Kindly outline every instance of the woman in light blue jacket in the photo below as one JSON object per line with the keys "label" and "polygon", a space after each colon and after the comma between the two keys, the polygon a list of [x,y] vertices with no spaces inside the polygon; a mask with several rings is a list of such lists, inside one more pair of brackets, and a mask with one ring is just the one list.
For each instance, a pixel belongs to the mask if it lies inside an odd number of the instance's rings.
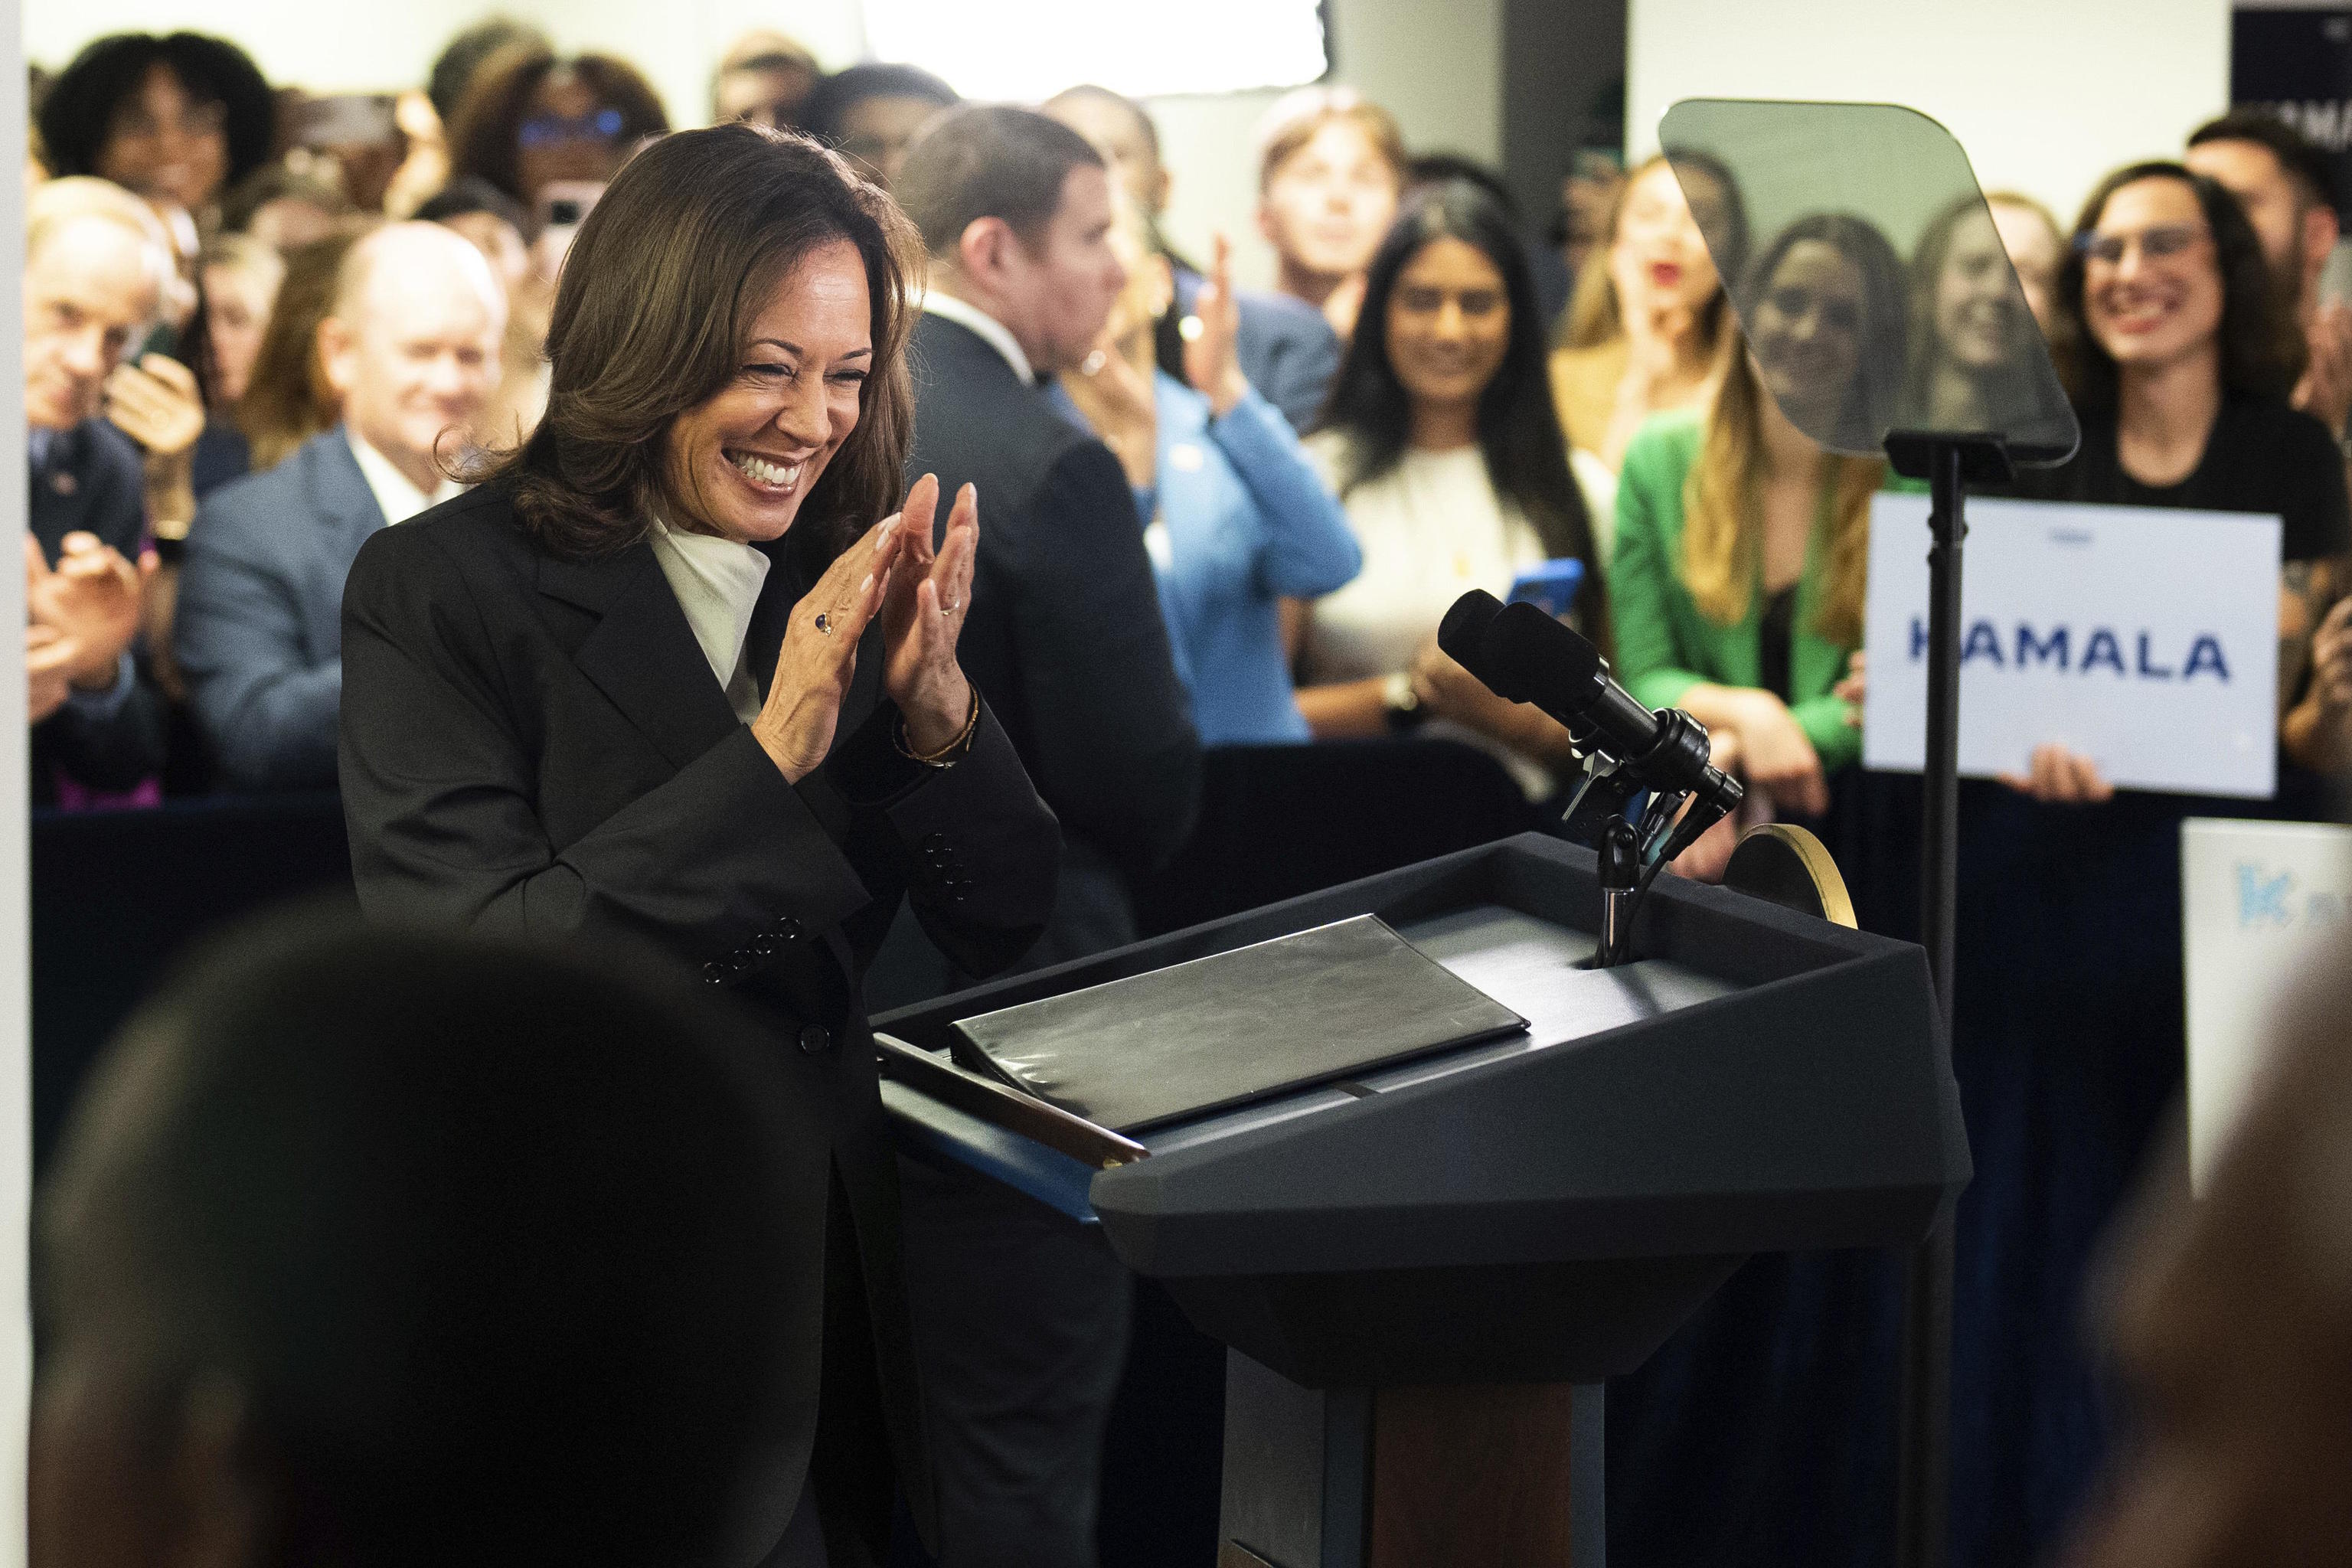
{"label": "woman in light blue jacket", "polygon": [[1324,485],[1284,416],[1244,380],[1234,351],[1238,312],[1229,278],[1229,247],[1220,238],[1214,265],[1184,326],[1186,384],[1155,368],[1153,327],[1174,296],[1167,264],[1144,245],[1136,226],[1126,222],[1118,235],[1130,281],[1097,348],[1079,371],[1065,374],[1052,395],[1071,416],[1096,432],[1118,456],[1134,487],[1178,668],[1192,694],[1195,723],[1204,745],[1306,742],[1311,736],[1294,698],[1279,601],[1328,595],[1355,577],[1362,558],[1343,510]]}

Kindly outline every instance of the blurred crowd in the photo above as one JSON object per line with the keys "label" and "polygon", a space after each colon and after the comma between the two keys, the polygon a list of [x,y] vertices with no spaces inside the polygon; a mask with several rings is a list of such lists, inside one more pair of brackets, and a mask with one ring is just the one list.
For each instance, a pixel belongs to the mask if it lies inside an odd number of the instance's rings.
{"label": "blurred crowd", "polygon": [[[1793,409],[1870,371],[1871,344],[1912,337],[1910,404],[1948,427],[1996,425],[2019,343],[2048,343],[2084,435],[2074,460],[2019,481],[2029,497],[2280,515],[2278,729],[2284,801],[2318,801],[2352,759],[2352,536],[2343,444],[2352,401],[2352,310],[2324,298],[2322,273],[2340,237],[2328,160],[2279,120],[2237,111],[2101,182],[2069,225],[2020,194],[1956,206],[1903,259],[1868,226],[1830,217],[1752,237],[1727,170],[1580,156],[1539,232],[1494,170],[1410,144],[1394,116],[1345,86],[1305,87],[1276,102],[1258,132],[1255,223],[1276,259],[1272,289],[1237,288],[1226,236],[1189,256],[1165,232],[1172,171],[1147,107],[1083,84],[1034,107],[1097,150],[1114,196],[1092,233],[1109,258],[1026,333],[980,300],[981,266],[903,182],[925,126],[960,96],[928,70],[880,62],[830,71],[793,38],[763,31],[726,51],[695,118],[807,133],[904,203],[961,281],[936,313],[972,326],[1073,429],[1101,441],[1131,489],[1181,694],[1167,721],[1209,748],[1396,737],[1446,738],[1484,750],[1533,801],[1559,795],[1581,764],[1560,724],[1491,694],[1434,644],[1440,616],[1463,591],[1544,584],[1643,702],[1696,714],[1750,802],[1677,868],[1715,875],[1740,826],[1869,813],[1860,763],[1868,524],[1885,464],[1827,451]],[[609,180],[674,119],[645,76],[614,54],[562,55],[529,26],[491,19],[453,38],[419,87],[327,97],[269,82],[233,42],[190,33],[106,37],[36,85],[25,280],[30,486],[28,669],[35,801],[68,807],[141,805],[168,795],[331,788],[336,782],[343,578],[366,538],[454,495],[541,420],[565,253]],[[2095,932],[2128,921],[2178,931],[2178,890],[2101,866],[2107,837],[2197,810],[2186,798],[2123,805],[2094,759],[2053,738],[1987,809],[2063,812],[2074,940],[2042,956],[2071,972]],[[2177,940],[2169,958],[2111,962],[2107,981],[2157,996],[2132,1022],[2179,1040]],[[1113,868],[1166,858],[1192,808],[1181,802],[1099,852]],[[2153,1110],[2123,1131],[2083,1202],[2102,1220],[2153,1135]],[[1104,781],[1111,743],[1080,733],[1055,752]],[[1026,758],[1076,840],[1096,832],[1051,773]],[[1095,650],[1076,638],[1055,648],[1076,689]],[[1150,720],[1125,690],[1120,735]]]}

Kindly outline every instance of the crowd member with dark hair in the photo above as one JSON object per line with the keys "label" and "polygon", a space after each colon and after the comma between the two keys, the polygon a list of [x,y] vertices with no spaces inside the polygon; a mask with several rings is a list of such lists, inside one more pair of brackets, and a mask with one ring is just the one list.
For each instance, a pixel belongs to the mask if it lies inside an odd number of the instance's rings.
{"label": "crowd member with dark hair", "polygon": [[2277,114],[2264,109],[2241,109],[2202,125],[2189,136],[2183,165],[2217,182],[2236,197],[2261,243],[2275,287],[2285,292],[2305,335],[2307,361],[2292,397],[2294,406],[2315,416],[2341,437],[2352,409],[2352,305],[2321,300],[2320,276],[2341,236],[2331,157]]}
{"label": "crowd member with dark hair", "polygon": [[[1841,689],[1862,645],[1871,499],[1885,479],[1885,462],[1832,455],[1783,409],[1805,403],[1804,382],[1859,377],[1864,342],[1904,339],[1906,300],[1900,264],[1874,232],[1849,219],[1803,221],[1778,237],[1755,266],[1749,338],[1727,331],[1718,344],[1717,387],[1705,412],[1664,413],[1646,423],[1626,449],[1618,496],[1618,542],[1610,574],[1621,680],[1645,706],[1684,708],[1711,730],[1717,765],[1740,775],[1782,815],[1819,818],[1829,807],[1829,775],[1860,758],[1859,710]],[[1691,868],[1718,868],[1735,833],[1730,821],[1696,848]]]}
{"label": "crowd member with dark hair", "polygon": [[96,174],[159,203],[178,206],[207,222],[224,191],[266,162],[273,150],[274,100],[264,79],[243,51],[224,39],[183,31],[164,37],[125,33],[100,38],[86,47],[52,83],[41,105],[39,129],[51,170],[58,174]]}
{"label": "crowd member with dark hair", "polygon": [[[1954,1067],[1974,1146],[1990,1151],[1955,1218],[1961,1270],[1954,1305],[1955,1557],[1963,1562],[2042,1559],[2092,1485],[2117,1411],[2075,1328],[2095,1242],[2161,1138],[2185,1078],[2180,826],[2189,816],[2245,816],[2246,802],[2114,789],[2059,735],[2009,787],[1963,788]],[[2082,428],[2081,450],[2063,467],[2021,474],[2019,491],[2042,500],[2278,514],[2289,572],[2341,557],[2352,544],[2341,456],[2320,422],[2287,405],[2304,356],[2288,302],[2273,289],[2256,234],[2226,189],[2175,163],[2136,163],[2104,178],[2083,206],[2059,279],[2059,310],[2078,323],[2064,368]],[[2292,763],[2326,729],[2299,726],[2328,713],[2328,697],[2286,687],[2280,811],[2309,781]],[[2291,647],[2280,668],[2290,683],[2309,667]]]}
{"label": "crowd member with dark hair", "polygon": [[[990,695],[1065,835],[1059,893],[1044,939],[1024,959],[1037,966],[1118,946],[1138,933],[1127,876],[1154,868],[1180,847],[1197,808],[1202,767],[1132,495],[1117,458],[1049,404],[1038,381],[1084,364],[1126,282],[1111,242],[1113,193],[1102,158],[1081,135],[1045,116],[1004,106],[961,106],[931,121],[910,147],[894,193],[922,235],[932,269],[912,351],[919,369],[913,465],[992,498],[962,652],[972,680]],[[940,1484],[942,1568],[1018,1563],[1039,1568],[1087,1568],[1094,1563],[1101,1441],[1125,1352],[1131,1282],[1099,1235],[994,1182],[941,1174],[906,1165],[910,1282]],[[954,972],[906,949],[892,1000],[952,990]]]}
{"label": "crowd member with dark hair", "polygon": [[[2178,163],[2137,163],[2106,177],[2085,203],[2059,283],[2061,308],[2081,323],[2064,369],[2084,426],[2081,450],[2063,468],[2027,475],[2027,491],[2054,499],[2279,514],[2284,525],[2280,740],[2289,761],[2326,771],[2352,759],[2352,715],[2334,703],[2338,682],[2315,679],[2311,645],[2323,629],[2335,635],[2335,658],[2352,658],[2340,635],[2352,610],[2341,598],[2352,580],[2352,531],[2342,462],[2325,426],[2286,402],[2304,365],[2304,343],[2287,301],[2274,289],[2258,236],[2226,187]],[[2031,776],[2015,781],[2044,800],[2100,800],[2110,793],[2091,762],[2054,743],[2037,752]]]}
{"label": "crowd member with dark hair", "polygon": [[[1616,477],[1633,437],[1653,415],[1701,409],[1711,395],[1725,338],[1737,333],[1737,321],[1676,166],[1659,153],[1619,183],[1592,263],[1580,272],[1568,309],[1564,338],[1549,366],[1553,393],[1578,477],[1596,516],[1604,558],[1612,547]],[[1691,179],[1706,184],[1721,232],[1741,254],[1747,240],[1744,207],[1730,174],[1700,156],[1684,164]]]}
{"label": "crowd member with dark hair", "polygon": [[1364,295],[1364,273],[1396,215],[1406,173],[1406,154],[1401,132],[1390,112],[1345,87],[1301,87],[1275,102],[1259,125],[1259,227],[1277,255],[1277,288],[1320,310],[1342,342],[1352,335]]}
{"label": "crowd member with dark hair", "polygon": [[653,86],[633,65],[612,56],[591,53],[566,59],[527,41],[510,46],[480,63],[449,129],[452,181],[478,175],[538,216],[546,186],[556,183],[601,184],[610,181],[642,140],[668,132],[668,121]]}
{"label": "crowd member with dark hair", "polygon": [[1532,708],[1499,699],[1434,647],[1438,623],[1457,595],[1475,587],[1503,595],[1519,572],[1550,559],[1578,559],[1584,573],[1572,619],[1606,647],[1610,624],[1587,511],[1570,473],[1545,375],[1543,327],[1524,249],[1494,200],[1476,185],[1455,184],[1423,192],[1410,202],[1368,268],[1363,312],[1319,430],[1307,443],[1345,506],[1363,552],[1364,570],[1352,583],[1308,607],[1299,653],[1301,710],[1318,737],[1374,736],[1413,728],[1433,718],[1498,752],[1532,795],[1549,791],[1549,767],[1568,761],[1567,731]]}
{"label": "crowd member with dark hair", "polygon": [[1213,273],[1196,298],[1198,330],[1187,344],[1187,379],[1171,377],[1155,365],[1155,326],[1171,307],[1174,291],[1170,265],[1154,252],[1141,216],[1123,202],[1114,234],[1129,281],[1093,354],[1057,379],[1053,395],[1117,453],[1134,488],[1178,668],[1192,696],[1193,719],[1204,746],[1299,742],[1312,738],[1292,690],[1281,618],[1281,600],[1313,598],[1343,586],[1360,569],[1361,556],[1347,519],[1287,426],[1241,374],[1235,345],[1240,316],[1230,279],[1230,246],[1219,237]]}
{"label": "crowd member with dark hair", "polygon": [[43,1349],[35,1388],[29,1486],[31,1560],[46,1568],[156,1568],[197,1558],[269,1568],[310,1564],[739,1563],[756,1561],[783,1526],[819,1415],[818,1331],[824,1270],[825,1129],[742,1019],[577,958],[321,921],[310,910],[255,925],[214,946],[125,1026],[80,1102],[36,1219]]}
{"label": "crowd member with dark hair", "polygon": [[248,791],[331,787],[336,780],[337,724],[342,682],[341,607],[345,578],[360,549],[373,534],[458,492],[445,471],[499,380],[506,299],[476,248],[440,225],[411,222],[383,226],[352,247],[341,264],[332,302],[316,332],[320,364],[341,410],[338,427],[312,437],[272,470],[223,489],[207,500],[191,533],[179,590],[173,652],[225,785]]}
{"label": "crowd member with dark hair", "polygon": [[453,125],[467,91],[484,63],[501,52],[519,45],[541,53],[552,53],[553,43],[541,27],[506,16],[489,16],[456,34],[437,55],[429,69],[425,88],[426,97],[445,127]]}
{"label": "crowd member with dark hair", "polygon": [[909,65],[864,61],[820,80],[803,107],[803,126],[811,134],[848,156],[863,174],[887,189],[893,189],[913,138],[938,111],[961,101],[953,88],[932,73]]}
{"label": "crowd member with dark hair", "polygon": [[1051,908],[1058,837],[994,713],[958,662],[979,531],[977,499],[965,489],[934,547],[938,485],[902,479],[913,411],[905,356],[921,253],[898,207],[805,138],[736,124],[662,137],[629,163],[583,224],[562,276],[549,341],[549,410],[527,444],[493,458],[470,493],[368,540],[343,595],[341,777],[360,900],[372,919],[640,943],[648,965],[698,973],[751,1008],[828,1143],[824,1387],[807,1499],[835,1568],[879,1560],[887,1535],[894,1473],[926,1534],[935,1510],[909,1345],[891,1149],[859,987],[902,900],[966,973],[987,973],[1030,947]]}
{"label": "crowd member with dark hair", "polygon": [[712,75],[710,111],[713,124],[740,121],[777,131],[799,127],[809,100],[824,75],[814,54],[796,39],[772,30],[756,30],[743,36],[729,47]]}
{"label": "crowd member with dark hair", "polygon": [[[1185,377],[1182,321],[1193,316],[1204,279],[1199,269],[1173,249],[1161,229],[1173,178],[1162,161],[1159,132],[1142,105],[1100,87],[1082,86],[1063,91],[1042,106],[1042,111],[1079,132],[1097,146],[1129,201],[1148,222],[1154,248],[1171,268],[1175,297],[1155,332],[1158,368],[1180,381]],[[1234,297],[1240,311],[1237,359],[1244,378],[1302,434],[1313,426],[1339,366],[1339,342],[1318,310],[1288,295],[1238,289]]]}
{"label": "crowd member with dark hair", "polygon": [[314,173],[275,163],[262,166],[231,188],[223,198],[220,226],[225,231],[247,234],[283,253],[321,238],[341,222],[355,215],[358,209],[338,184]]}

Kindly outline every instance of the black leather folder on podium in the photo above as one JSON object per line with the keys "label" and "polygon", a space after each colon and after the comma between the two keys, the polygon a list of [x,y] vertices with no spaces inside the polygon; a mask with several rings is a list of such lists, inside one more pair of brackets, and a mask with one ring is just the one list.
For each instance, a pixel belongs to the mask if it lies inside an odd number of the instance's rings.
{"label": "black leather folder on podium", "polygon": [[[1597,1567],[1602,1560],[1600,1384],[1635,1367],[1749,1255],[1765,1251],[1913,1245],[1969,1180],[1969,1157],[1923,952],[1717,888],[1660,879],[1633,933],[1636,963],[1591,970],[1601,900],[1592,852],[1532,833],[878,1018],[887,1103],[909,1152],[983,1171],[1103,1229],[1121,1259],[1165,1286],[1200,1329],[1229,1345],[1222,1563],[1280,1568]],[[1447,970],[1528,1020],[1529,1028],[1121,1135],[955,1064],[948,1054],[957,1021],[1370,913]]]}

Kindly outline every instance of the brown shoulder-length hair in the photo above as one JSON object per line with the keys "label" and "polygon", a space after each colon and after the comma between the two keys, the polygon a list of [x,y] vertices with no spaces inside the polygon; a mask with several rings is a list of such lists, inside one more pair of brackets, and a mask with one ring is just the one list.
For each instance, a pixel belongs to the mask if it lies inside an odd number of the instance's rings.
{"label": "brown shoulder-length hair", "polygon": [[534,194],[520,189],[519,157],[522,122],[533,94],[557,67],[565,65],[603,105],[618,110],[623,120],[617,143],[625,148],[646,137],[665,134],[670,128],[659,97],[648,79],[626,60],[591,52],[565,61],[540,43],[527,39],[504,47],[484,61],[457,105],[449,133],[452,183],[469,175],[480,177],[529,207]]}
{"label": "brown shoulder-length hair", "polygon": [[354,245],[378,226],[370,220],[346,219],[326,237],[295,247],[286,255],[286,267],[244,395],[234,419],[249,442],[251,471],[258,473],[274,467],[310,437],[333,427],[341,417],[341,397],[328,383],[318,346],[320,326],[331,310],[344,260]]}
{"label": "brown shoulder-length hair", "polygon": [[487,454],[467,477],[512,482],[520,521],[549,552],[578,558],[606,554],[644,538],[656,509],[674,518],[692,511],[668,487],[667,434],[677,416],[714,397],[740,373],[744,338],[765,294],[808,254],[843,239],[859,250],[871,299],[873,365],[861,389],[859,421],[806,499],[796,530],[832,553],[897,503],[912,429],[912,390],[904,355],[925,262],[919,237],[896,205],[838,156],[807,136],[737,123],[676,133],[655,142],[623,169],[581,226],[562,270],[545,344],[551,374],[546,410],[537,428],[520,447]]}
{"label": "brown shoulder-length hair", "polygon": [[2062,380],[2080,408],[2113,410],[2118,397],[2119,367],[2089,330],[2084,313],[2085,248],[2109,200],[2125,186],[2149,179],[2170,179],[2188,185],[2196,197],[2211,236],[2224,299],[2218,332],[2221,377],[2225,394],[2282,401],[2290,395],[2304,371],[2307,347],[2294,319],[2291,299],[2272,276],[2256,234],[2235,197],[2223,185],[2177,163],[2158,161],[2127,165],[2104,178],[2084,202],[2062,262],[2056,289],[2059,312],[2068,321],[2060,359]]}

